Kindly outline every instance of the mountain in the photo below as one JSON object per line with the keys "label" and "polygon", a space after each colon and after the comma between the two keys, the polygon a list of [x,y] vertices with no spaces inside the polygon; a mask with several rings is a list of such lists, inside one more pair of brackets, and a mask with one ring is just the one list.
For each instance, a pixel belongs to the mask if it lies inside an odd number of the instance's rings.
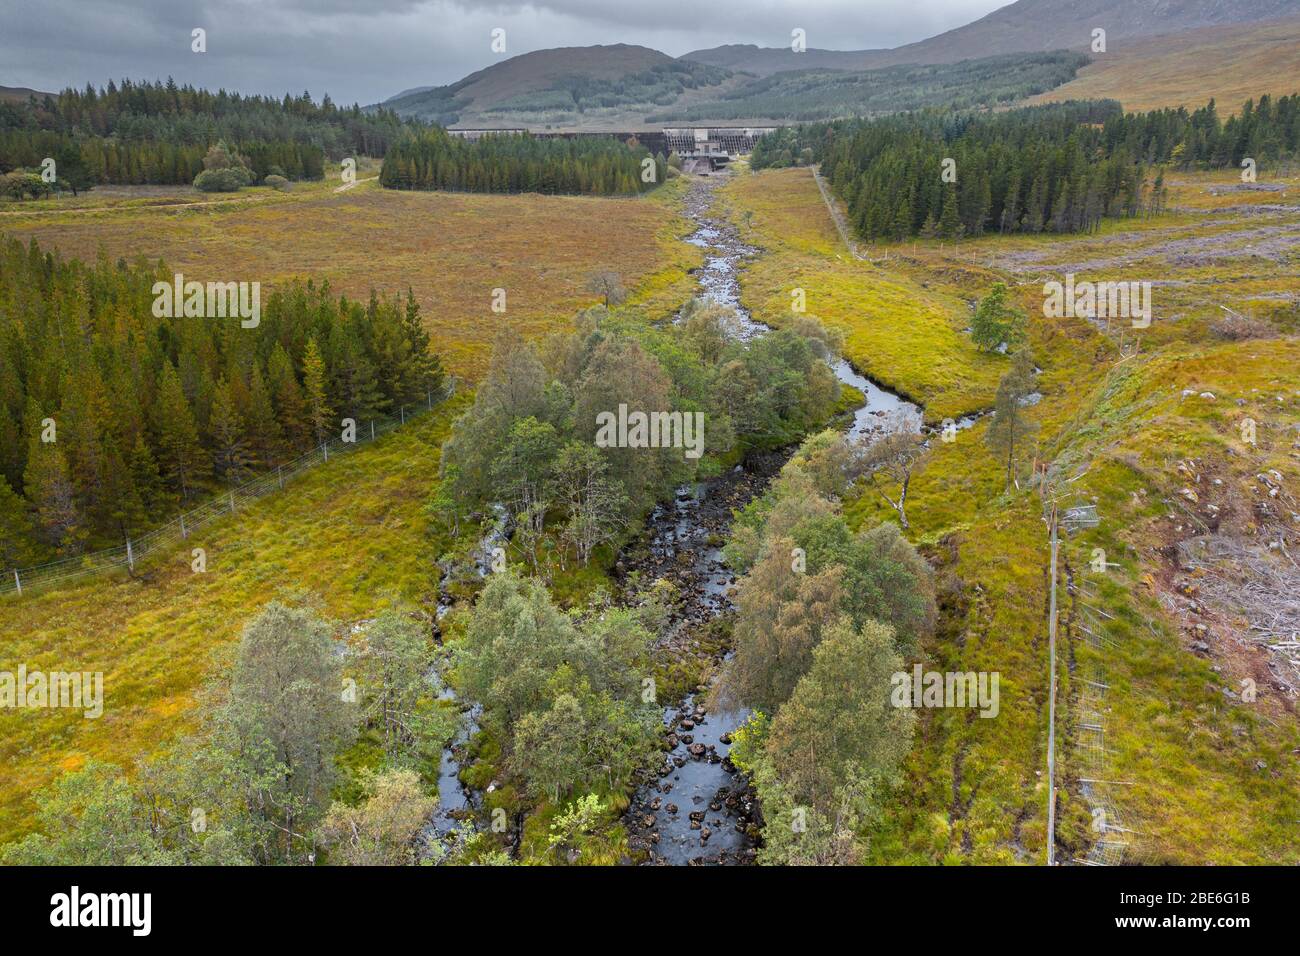
{"label": "mountain", "polygon": [[1031,99],[1030,103],[1076,99],[1117,99],[1128,109],[1141,111],[1164,107],[1197,106],[1215,98],[1219,112],[1224,115],[1237,111],[1247,99],[1256,99],[1265,93],[1277,96],[1300,92],[1300,16],[1283,20],[1200,28],[1169,36],[1145,38],[1125,43],[1117,52],[1097,59],[1081,70],[1073,80]]}
{"label": "mountain", "polygon": [[810,48],[798,54],[788,48],[761,48],[752,44],[731,44],[684,54],[680,59],[706,64],[734,71],[741,71],[763,77],[782,72],[819,69],[859,71],[892,63],[890,50],[838,51]]}
{"label": "mountain", "polygon": [[684,63],[656,50],[636,45],[617,44],[540,50],[501,61],[447,86],[419,88],[397,95],[381,104],[403,116],[455,123],[461,126],[505,127],[522,123],[516,114],[568,113],[577,111],[585,98],[598,108],[623,104],[616,101],[627,99],[627,79],[635,78],[633,97],[644,94],[649,105],[662,95],[658,79],[701,74],[723,76],[724,72],[699,64]]}
{"label": "mountain", "polygon": [[[768,123],[868,114],[933,105],[995,106],[1024,99],[1094,96],[1116,98],[1132,108],[1205,102],[1209,95],[1223,96],[1225,109],[1236,109],[1247,96],[1295,91],[1296,32],[1283,17],[1300,15],[1300,0],[1018,0],[964,26],[899,48],[851,51],[812,49],[803,52],[736,44],[695,51],[675,59],[647,47],[624,44],[542,50],[502,60],[451,85],[410,89],[382,103],[401,115],[458,127],[636,131],[672,122]],[[1095,28],[1106,30],[1106,52],[1090,52]],[[1081,54],[1093,60],[1077,74]]]}
{"label": "mountain", "polygon": [[0,101],[19,102],[25,102],[31,96],[42,98],[51,94],[23,87],[12,87],[0,86]]}
{"label": "mountain", "polygon": [[810,49],[800,54],[784,48],[729,45],[686,53],[681,59],[765,76],[784,71],[804,69],[835,69],[860,70],[905,63],[948,63],[1015,52],[1042,52],[1059,49],[1086,50],[1091,46],[1093,28],[1105,28],[1108,51],[1120,52],[1128,41],[1208,27],[1264,21],[1300,14],[1300,0],[1019,0],[974,22],[927,39],[890,50],[837,51]]}
{"label": "mountain", "polygon": [[1299,0],[1019,0],[972,23],[928,39],[895,49],[892,54],[901,58],[898,62],[945,62],[1000,53],[1090,48],[1093,28],[1105,28],[1108,52],[1118,52],[1127,40],[1178,33],[1202,27],[1263,21],[1300,13]]}

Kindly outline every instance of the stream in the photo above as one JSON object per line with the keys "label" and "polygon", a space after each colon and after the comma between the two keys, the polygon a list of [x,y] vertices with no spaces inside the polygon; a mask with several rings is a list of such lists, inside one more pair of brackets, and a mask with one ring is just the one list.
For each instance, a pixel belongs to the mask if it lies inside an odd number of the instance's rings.
{"label": "stream", "polygon": [[[701,694],[690,694],[663,712],[667,750],[662,766],[636,790],[625,818],[630,847],[655,865],[727,865],[753,862],[762,821],[751,787],[728,759],[732,733],[750,716],[747,710],[709,712]],[[754,456],[728,474],[680,489],[673,503],[654,509],[635,565],[644,580],[667,576],[685,597],[666,639],[674,653],[711,653],[700,645],[699,634],[709,621],[732,608],[731,592],[735,581],[723,562],[719,543],[728,536],[733,513],[762,492],[794,449]],[[696,178],[686,199],[686,213],[699,227],[685,241],[706,250],[705,264],[696,272],[702,297],[734,309],[739,319],[735,335],[746,342],[768,331],[740,303],[739,270],[760,251],[742,241],[735,226],[711,215],[715,191],[727,174]],[[850,437],[881,433],[890,417],[901,416],[919,430],[923,416],[919,407],[879,387],[841,358],[830,365],[840,381],[860,390],[866,398],[847,430]],[[713,654],[716,662],[727,655]]]}
{"label": "stream", "polygon": [[[647,862],[657,865],[733,865],[753,862],[763,821],[750,785],[728,759],[732,733],[749,717],[748,710],[710,712],[703,692],[689,694],[663,712],[666,751],[662,766],[643,775],[624,818],[630,848]],[[726,659],[726,650],[708,645],[708,623],[734,607],[731,597],[736,580],[723,561],[720,545],[729,535],[733,512],[761,494],[794,450],[755,454],[723,476],[680,487],[673,502],[657,505],[648,519],[645,533],[622,552],[614,570],[621,581],[634,570],[644,582],[663,577],[675,584],[682,598],[657,649],[660,654],[706,656],[716,664]],[[700,296],[734,309],[739,319],[734,334],[746,342],[769,330],[740,305],[739,269],[760,251],[744,243],[733,225],[713,215],[714,192],[731,174],[696,177],[685,200],[685,213],[699,228],[684,240],[706,251],[705,263],[696,272]],[[431,838],[445,838],[462,819],[472,818],[477,799],[457,779],[464,745],[477,727],[477,711],[468,710],[463,731],[443,753],[439,779],[439,807],[425,832]],[[922,418],[920,407],[876,385],[842,359],[830,363],[840,381],[860,390],[866,398],[847,430],[850,437],[882,433],[888,416],[900,416],[920,430]],[[479,574],[487,573],[486,557],[508,531],[499,522],[475,553]]]}

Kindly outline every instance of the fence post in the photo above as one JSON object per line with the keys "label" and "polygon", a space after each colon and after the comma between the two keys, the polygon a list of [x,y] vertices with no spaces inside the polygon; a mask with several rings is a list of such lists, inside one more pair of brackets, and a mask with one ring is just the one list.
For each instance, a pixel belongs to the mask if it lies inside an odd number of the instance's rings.
{"label": "fence post", "polygon": [[1049,656],[1050,678],[1049,707],[1049,735],[1047,761],[1048,771],[1047,866],[1054,866],[1054,823],[1055,819],[1054,750],[1056,671],[1057,596],[1056,592],[1058,553],[1058,516],[1054,505],[1051,516],[1050,539],[1051,556],[1050,561]]}
{"label": "fence post", "polygon": [[328,462],[328,444],[323,441],[321,446],[324,457],[324,461]]}
{"label": "fence post", "polygon": [[278,465],[277,468],[277,475],[279,488],[282,490],[283,489],[283,485],[282,466]]}
{"label": "fence post", "polygon": [[233,495],[233,488],[229,493],[230,508],[232,513],[234,513],[236,509],[234,496]]}
{"label": "fence post", "polygon": [[431,389],[427,387],[426,390],[426,399],[427,409],[431,410],[432,406]]}
{"label": "fence post", "polygon": [[370,422],[370,434],[372,442],[375,438],[375,428],[373,418]]}
{"label": "fence post", "polygon": [[128,535],[126,541],[128,565],[131,570],[134,570],[134,563],[132,543]]}
{"label": "fence post", "polygon": [[405,422],[404,409],[404,404],[400,409],[401,418],[401,422],[404,426]]}
{"label": "fence post", "polygon": [[15,568],[14,571],[15,582],[18,594],[21,595],[22,593],[22,587],[19,572],[17,568]]}
{"label": "fence post", "polygon": [[181,535],[183,540],[187,538],[187,532],[184,519],[184,515],[182,513],[179,517]]}

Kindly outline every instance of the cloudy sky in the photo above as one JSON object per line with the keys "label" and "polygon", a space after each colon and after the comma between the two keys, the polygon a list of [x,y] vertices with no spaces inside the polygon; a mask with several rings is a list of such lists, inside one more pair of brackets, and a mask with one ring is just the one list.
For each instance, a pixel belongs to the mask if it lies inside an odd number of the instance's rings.
{"label": "cloudy sky", "polygon": [[[175,77],[178,82],[249,93],[328,92],[338,103],[373,103],[409,87],[449,83],[505,57],[551,47],[623,43],[647,45],[674,56],[730,42],[787,47],[793,27],[805,29],[809,47],[844,50],[890,47],[918,40],[976,19],[1011,0],[536,0],[529,2],[462,0],[33,0],[0,0],[0,85],[55,90],[127,76],[140,79]],[[198,26],[207,31],[207,53],[191,53],[191,31]],[[491,30],[505,29],[506,55],[490,51]]]}

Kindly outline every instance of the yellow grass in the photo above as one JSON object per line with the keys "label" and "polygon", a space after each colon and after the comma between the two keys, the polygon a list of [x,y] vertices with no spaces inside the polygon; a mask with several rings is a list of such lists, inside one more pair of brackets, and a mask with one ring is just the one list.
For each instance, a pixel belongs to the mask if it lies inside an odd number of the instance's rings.
{"label": "yellow grass", "polygon": [[[394,598],[420,602],[436,592],[438,571],[434,563],[444,544],[431,533],[424,506],[435,485],[441,446],[453,418],[467,406],[462,396],[377,442],[321,466],[235,516],[207,526],[169,556],[151,562],[136,581],[123,576],[97,577],[75,586],[0,601],[0,670],[103,671],[104,712],[97,720],[66,710],[0,710],[0,843],[31,827],[31,794],[65,770],[74,769],[90,758],[110,760],[129,768],[186,727],[196,691],[209,673],[214,652],[238,637],[243,623],[271,598],[303,594],[319,596],[327,613],[343,623],[368,618]],[[192,571],[191,547],[206,550],[207,572]]]}
{"label": "yellow grass", "polygon": [[[679,179],[644,197],[602,198],[459,194],[384,190],[372,179],[339,194],[337,179],[322,183],[300,184],[288,194],[258,187],[224,199],[177,187],[114,190],[108,199],[93,191],[76,200],[0,206],[0,230],[24,240],[31,238],[68,256],[164,259],[168,266],[196,279],[259,281],[268,288],[296,277],[328,280],[335,291],[364,300],[372,288],[387,295],[414,289],[437,349],[452,372],[475,379],[485,369],[493,337],[504,326],[532,339],[566,326],[572,313],[598,300],[585,286],[592,272],[608,268],[618,273],[636,303],[665,314],[689,295],[692,283],[685,270],[700,263],[699,251],[676,240],[687,229],[674,204],[683,184]],[[495,289],[505,289],[506,313],[492,311]]]}
{"label": "yellow grass", "polygon": [[1167,37],[1144,38],[1112,43],[1108,53],[1094,55],[1094,62],[1083,68],[1074,80],[1028,100],[1033,103],[1083,99],[1109,98],[1119,100],[1127,111],[1142,111],[1175,106],[1199,107],[1213,97],[1222,116],[1239,111],[1245,100],[1267,93],[1275,97],[1300,92],[1300,18],[1256,24],[1218,25]]}
{"label": "yellow grass", "polygon": [[[979,352],[964,331],[973,313],[968,300],[982,296],[997,277],[962,267],[959,279],[930,272],[916,272],[895,253],[893,261],[878,263],[855,260],[840,239],[809,168],[743,173],[725,192],[744,241],[763,249],[763,255],[744,270],[740,281],[744,302],[759,320],[778,326],[792,317],[792,292],[803,289],[808,314],[845,333],[845,354],[862,373],[922,404],[930,422],[981,410],[991,405],[997,381],[1007,365],[1006,358]],[[747,224],[742,216],[745,209],[754,213]]]}
{"label": "yellow grass", "polygon": [[[783,321],[795,285],[808,291],[809,312],[846,331],[850,357],[874,377],[926,403],[929,420],[987,405],[1006,360],[976,354],[961,335],[973,300],[999,279],[1011,285],[1030,318],[1030,338],[1044,398],[1029,414],[1041,425],[1037,453],[1069,473],[1094,465],[1070,490],[1081,500],[1099,499],[1105,523],[1063,545],[1063,567],[1082,581],[1094,546],[1103,546],[1117,565],[1092,600],[1116,618],[1117,650],[1102,663],[1115,689],[1108,725],[1111,777],[1135,782],[1116,798],[1126,825],[1140,831],[1130,861],[1227,863],[1296,862],[1296,718],[1271,694],[1257,710],[1229,703],[1217,688],[1236,686],[1233,665],[1219,657],[1223,677],[1186,649],[1180,622],[1147,584],[1168,571],[1166,501],[1179,492],[1177,461],[1193,457],[1209,473],[1234,475],[1244,497],[1257,471],[1278,468],[1290,489],[1298,478],[1283,437],[1300,421],[1295,338],[1225,344],[1212,335],[1223,305],[1258,317],[1278,316],[1279,293],[1300,289],[1300,257],[1293,248],[1269,259],[1252,229],[1300,227],[1300,181],[1279,193],[1232,191],[1235,173],[1172,175],[1169,217],[1107,223],[1099,236],[992,237],[951,245],[926,242],[869,246],[874,263],[851,260],[807,170],[782,170],[741,178],[727,190],[735,223],[752,209],[750,241],[767,253],[742,277],[742,301],[767,321]],[[1006,495],[1003,467],[984,444],[985,420],[948,443],[936,442],[909,495],[912,534],[947,581],[940,632],[925,648],[927,668],[1000,672],[1001,714],[985,721],[960,711],[925,711],[905,774],[871,836],[875,862],[1041,863],[1046,856],[1047,542],[1038,496],[1027,490]],[[1157,281],[1153,326],[1140,334],[1144,354],[1119,365],[1121,337],[1131,346],[1134,334],[1115,323],[1109,334],[1080,319],[1042,317],[1042,282],[1075,265],[1083,278]],[[1069,854],[1083,854],[1093,840],[1091,809],[1079,791],[1081,738],[1071,660],[1081,668],[1091,655],[1066,595],[1060,639],[1058,834]],[[1237,417],[1247,414],[1268,425],[1272,444],[1244,458],[1225,453]],[[846,503],[846,514],[860,527],[896,517],[869,489]],[[1185,387],[1219,395],[1210,412],[1179,401]],[[1186,257],[1210,247],[1222,252],[1212,263]]]}

